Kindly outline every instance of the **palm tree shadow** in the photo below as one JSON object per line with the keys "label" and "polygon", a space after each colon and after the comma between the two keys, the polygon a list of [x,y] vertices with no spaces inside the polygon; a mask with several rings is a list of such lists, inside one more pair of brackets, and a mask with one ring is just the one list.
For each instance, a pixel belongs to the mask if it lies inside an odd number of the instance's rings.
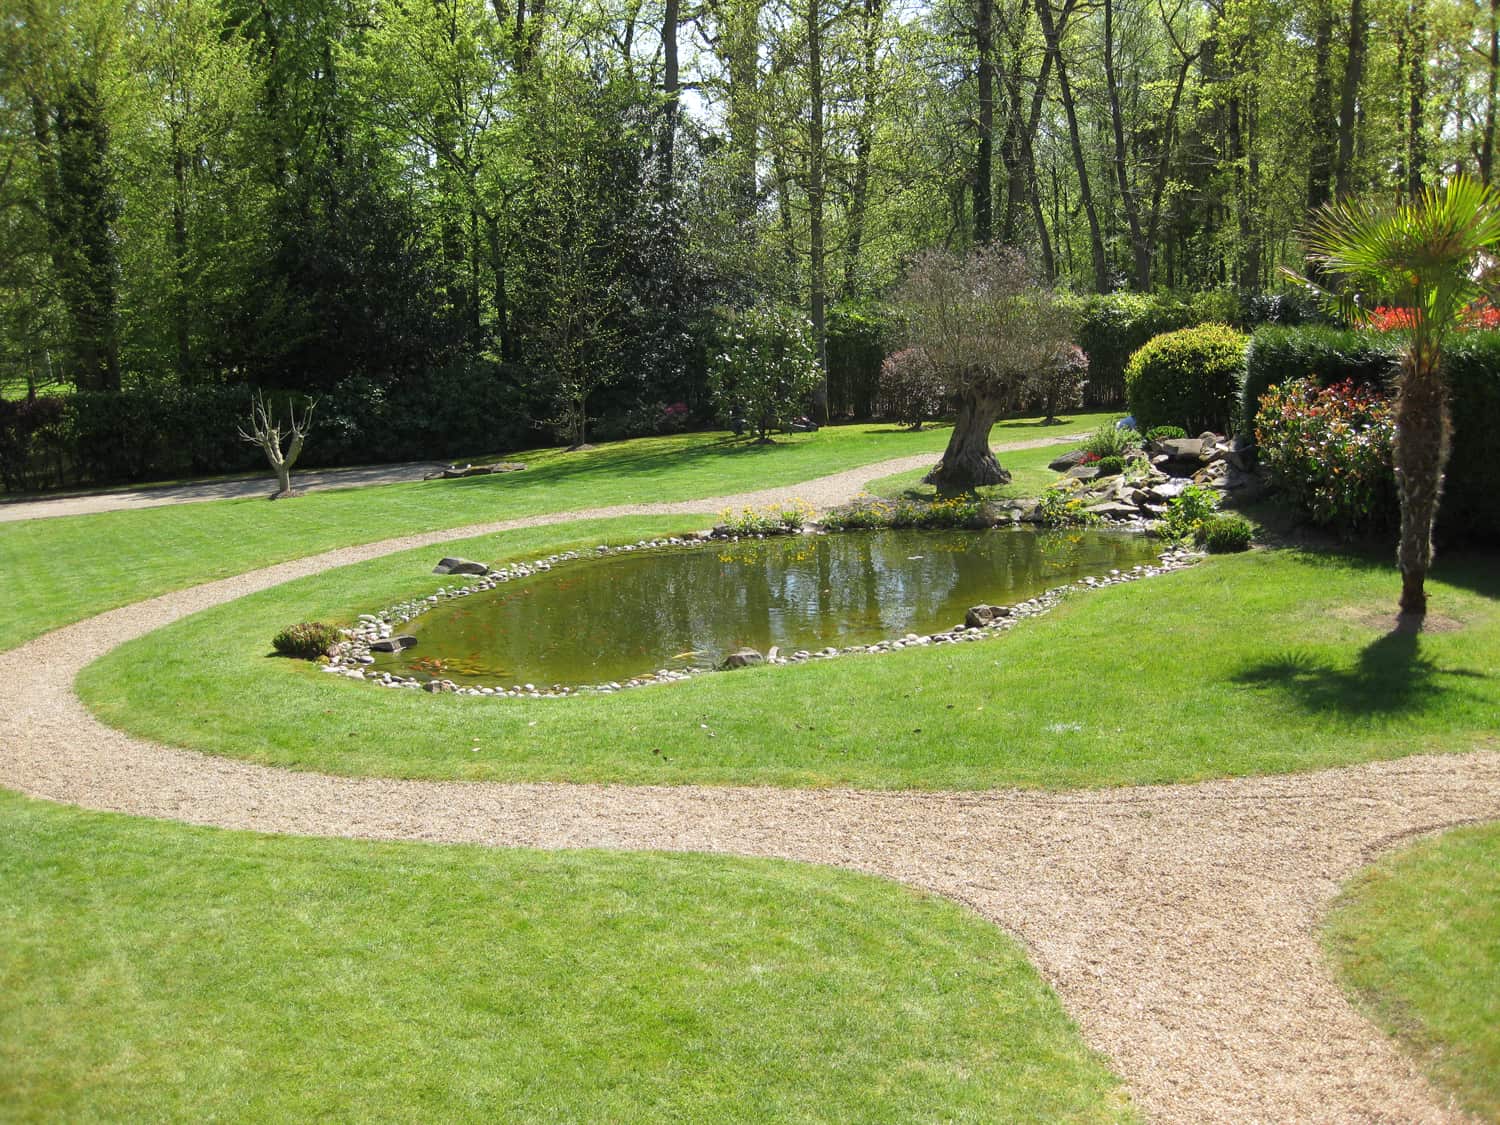
{"label": "palm tree shadow", "polygon": [[1304,652],[1289,651],[1244,668],[1232,677],[1234,683],[1276,690],[1290,696],[1302,709],[1316,713],[1335,713],[1351,717],[1394,716],[1426,709],[1438,695],[1458,689],[1453,680],[1489,679],[1489,673],[1468,669],[1440,666],[1421,651],[1422,618],[1401,616],[1391,630],[1363,648],[1354,667],[1340,667],[1323,657]]}

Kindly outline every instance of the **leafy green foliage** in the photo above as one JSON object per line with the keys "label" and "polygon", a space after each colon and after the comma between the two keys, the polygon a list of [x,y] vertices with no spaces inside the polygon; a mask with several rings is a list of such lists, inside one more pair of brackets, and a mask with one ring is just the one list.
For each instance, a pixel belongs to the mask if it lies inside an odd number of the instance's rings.
{"label": "leafy green foliage", "polygon": [[301,622],[282,629],[272,638],[272,647],[278,654],[308,660],[313,660],[328,655],[330,648],[341,639],[341,632],[336,626],[320,622]]}
{"label": "leafy green foliage", "polygon": [[1089,512],[1084,502],[1064,489],[1047,489],[1039,498],[1033,516],[1036,522],[1048,527],[1075,526],[1092,526],[1103,522],[1096,513]]}
{"label": "leafy green foliage", "polygon": [[980,529],[995,526],[998,514],[990,504],[975,496],[938,498],[930,501],[910,497],[882,498],[863,496],[846,505],[831,510],[822,517],[822,525],[829,530],[849,530],[889,528],[948,529]]}
{"label": "leafy green foliage", "polygon": [[1391,525],[1396,509],[1395,483],[1392,469],[1393,411],[1391,402],[1383,396],[1348,382],[1320,389],[1309,380],[1295,379],[1272,388],[1264,395],[1254,428],[1260,458],[1275,485],[1315,523],[1346,531]]}
{"label": "leafy green foliage", "polygon": [[801,413],[821,377],[811,336],[811,327],[805,317],[783,306],[764,305],[726,315],[721,332],[721,347],[709,363],[709,387],[720,412],[726,416],[739,412],[764,442],[772,429]]}
{"label": "leafy green foliage", "polygon": [[889,343],[897,337],[895,328],[886,312],[874,301],[843,301],[829,308],[827,322],[827,353],[830,413],[836,416],[849,415],[858,418],[873,417],[886,393],[883,365]]}
{"label": "leafy green foliage", "polygon": [[1115,455],[1101,456],[1096,465],[1100,476],[1103,477],[1120,475],[1124,471],[1125,462],[1122,457]]}
{"label": "leafy green foliage", "polygon": [[1147,441],[1152,442],[1170,439],[1182,439],[1188,436],[1186,431],[1183,427],[1175,425],[1162,425],[1153,427],[1146,432],[1145,437]]}
{"label": "leafy green foliage", "polygon": [[1135,429],[1121,428],[1114,423],[1104,423],[1096,428],[1084,441],[1081,447],[1085,452],[1097,458],[1123,458],[1139,447],[1141,436]]}
{"label": "leafy green foliage", "polygon": [[1183,492],[1169,501],[1167,513],[1159,523],[1158,532],[1162,537],[1175,542],[1187,542],[1196,539],[1201,526],[1214,515],[1218,504],[1218,493],[1211,488],[1201,485],[1189,485]]}
{"label": "leafy green foliage", "polygon": [[1088,355],[1078,345],[1068,344],[1062,347],[1053,361],[1037,368],[1026,380],[1022,389],[1022,395],[1028,406],[1042,413],[1045,424],[1061,421],[1058,416],[1061,411],[1082,406],[1090,369]]}
{"label": "leafy green foliage", "polygon": [[1247,520],[1240,516],[1232,514],[1217,514],[1204,519],[1198,526],[1195,539],[1211,554],[1235,553],[1247,550],[1253,539],[1253,528]]}
{"label": "leafy green foliage", "polygon": [[799,531],[812,517],[815,510],[806,501],[794,500],[787,503],[759,506],[747,506],[738,510],[727,509],[720,514],[721,526],[731,535],[776,534]]}
{"label": "leafy green foliage", "polygon": [[1295,379],[1314,379],[1321,387],[1350,381],[1364,388],[1386,390],[1395,376],[1395,346],[1391,336],[1328,326],[1285,327],[1269,326],[1259,328],[1252,334],[1246,355],[1246,376],[1242,392],[1239,415],[1240,433],[1252,434],[1262,398],[1271,387]]}
{"label": "leafy green foliage", "polygon": [[1210,430],[1224,432],[1231,429],[1244,378],[1246,336],[1226,325],[1210,324],[1159,335],[1133,354],[1126,368],[1127,403],[1138,425],[1149,429],[1159,425],[1179,425],[1194,433]]}

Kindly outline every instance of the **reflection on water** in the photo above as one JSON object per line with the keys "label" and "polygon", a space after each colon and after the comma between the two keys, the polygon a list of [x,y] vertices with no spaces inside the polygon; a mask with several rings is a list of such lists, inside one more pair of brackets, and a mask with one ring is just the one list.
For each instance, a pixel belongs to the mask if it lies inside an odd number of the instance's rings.
{"label": "reflection on water", "polygon": [[468,684],[584,684],[623,680],[665,668],[711,667],[739,647],[818,650],[946,629],[962,621],[967,607],[979,603],[1012,603],[1078,578],[1151,561],[1158,548],[1142,536],[1093,530],[1049,531],[1009,529],[949,532],[885,531],[798,536],[627,553],[575,562],[443,605],[411,623],[418,647],[380,660],[377,667],[408,674],[437,676]]}

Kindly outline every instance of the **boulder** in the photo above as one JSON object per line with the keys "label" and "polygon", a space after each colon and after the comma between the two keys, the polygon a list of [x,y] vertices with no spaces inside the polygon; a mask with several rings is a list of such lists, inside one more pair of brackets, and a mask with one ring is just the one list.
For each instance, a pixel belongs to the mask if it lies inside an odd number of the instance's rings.
{"label": "boulder", "polygon": [[1201,439],[1165,439],[1154,444],[1158,453],[1165,456],[1169,461],[1190,462],[1202,462],[1205,442]]}
{"label": "boulder", "polygon": [[1064,475],[1069,479],[1081,481],[1091,481],[1099,477],[1099,470],[1091,465],[1076,465],[1067,470]]}
{"label": "boulder", "polygon": [[1009,606],[980,604],[967,609],[964,625],[970,629],[981,628],[990,624],[996,620],[1010,615],[1011,611]]}
{"label": "boulder", "polygon": [[751,648],[740,648],[726,657],[718,666],[720,670],[730,670],[748,667],[764,663],[764,656],[759,652]]}
{"label": "boulder", "polygon": [[371,652],[396,653],[416,646],[418,638],[403,634],[377,640],[371,643],[369,647]]}
{"label": "boulder", "polygon": [[1062,473],[1078,465],[1087,454],[1082,450],[1076,450],[1063,454],[1051,461],[1048,466],[1052,471]]}
{"label": "boulder", "polygon": [[1087,507],[1087,511],[1104,519],[1111,520],[1128,520],[1138,518],[1140,514],[1136,505],[1116,502],[1106,502]]}
{"label": "boulder", "polygon": [[431,572],[438,575],[485,575],[490,571],[487,564],[461,558],[451,557],[444,557]]}

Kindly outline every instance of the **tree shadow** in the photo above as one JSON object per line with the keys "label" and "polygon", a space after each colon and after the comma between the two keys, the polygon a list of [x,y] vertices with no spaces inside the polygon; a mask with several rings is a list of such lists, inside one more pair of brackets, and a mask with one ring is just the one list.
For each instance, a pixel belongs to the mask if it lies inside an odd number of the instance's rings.
{"label": "tree shadow", "polygon": [[1324,657],[1292,650],[1250,665],[1231,677],[1233,682],[1252,687],[1273,689],[1288,695],[1304,710],[1314,713],[1336,713],[1349,717],[1392,716],[1424,710],[1440,695],[1458,690],[1462,681],[1493,679],[1489,673],[1471,669],[1438,666],[1421,648],[1422,618],[1402,615],[1391,630],[1363,648],[1353,668],[1338,667]]}

